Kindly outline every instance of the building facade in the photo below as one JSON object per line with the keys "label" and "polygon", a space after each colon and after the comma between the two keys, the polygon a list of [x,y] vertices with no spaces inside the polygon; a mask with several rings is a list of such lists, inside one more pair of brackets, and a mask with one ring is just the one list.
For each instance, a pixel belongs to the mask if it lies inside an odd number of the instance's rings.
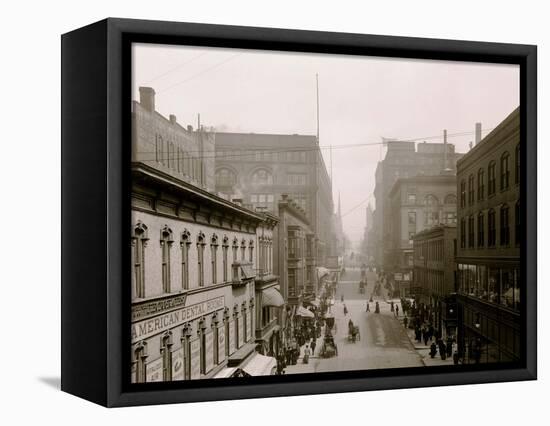
{"label": "building facade", "polygon": [[416,301],[433,307],[435,328],[441,331],[443,336],[451,335],[455,336],[457,324],[456,293],[457,278],[456,269],[456,224],[436,226],[417,233],[413,237],[414,264],[412,293]]}
{"label": "building facade", "polygon": [[401,178],[407,178],[425,175],[430,176],[438,175],[442,172],[449,174],[456,174],[456,162],[463,155],[455,152],[454,144],[440,143],[420,143],[391,140],[387,142],[387,151],[384,159],[378,163],[375,174],[375,188],[374,192],[375,200],[374,223],[372,237],[373,245],[376,249],[373,254],[375,264],[387,269],[386,263],[390,254],[389,239],[390,235],[389,206],[390,201],[388,196],[396,181]]}
{"label": "building facade", "polygon": [[459,344],[467,362],[501,362],[518,360],[520,356],[520,299],[522,286],[520,279],[520,242],[521,238],[520,211],[520,122],[519,108],[513,112],[457,163],[457,190],[459,194],[458,219],[458,240],[457,259],[459,279]]}
{"label": "building facade", "polygon": [[316,259],[320,265],[324,264],[326,256],[335,250],[332,224],[334,211],[331,184],[324,161],[315,136],[299,135],[290,135],[231,133],[219,133],[215,134],[216,144],[216,162],[215,189],[221,196],[228,199],[239,198],[253,209],[259,209],[278,214],[278,205],[283,193],[287,195],[304,210],[308,221],[315,235],[316,243]]}
{"label": "building facade", "polygon": [[389,194],[389,206],[388,215],[389,231],[387,244],[388,250],[385,263],[385,269],[392,274],[395,285],[394,290],[402,295],[409,294],[412,285],[414,261],[413,256],[413,239],[416,234],[424,230],[441,224],[450,225],[456,224],[456,177],[452,175],[440,175],[438,176],[420,176],[408,178],[401,178],[397,180]]}

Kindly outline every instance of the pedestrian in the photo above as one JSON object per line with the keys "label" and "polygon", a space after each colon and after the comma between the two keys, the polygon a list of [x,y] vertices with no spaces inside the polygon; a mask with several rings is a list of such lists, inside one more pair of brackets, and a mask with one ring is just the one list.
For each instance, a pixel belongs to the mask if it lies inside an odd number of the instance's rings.
{"label": "pedestrian", "polygon": [[427,329],[425,327],[422,332],[423,342],[424,340],[424,344],[426,347],[429,339],[429,334]]}
{"label": "pedestrian", "polygon": [[397,318],[399,315],[399,307],[397,304],[395,307],[395,314]]}
{"label": "pedestrian", "polygon": [[303,362],[304,364],[308,364],[309,360],[309,358],[311,351],[308,345],[306,344],[304,351]]}
{"label": "pedestrian", "polygon": [[403,320],[404,327],[407,328],[408,326],[408,318],[406,315]]}
{"label": "pedestrian", "polygon": [[311,342],[311,355],[314,356],[315,354],[316,343],[316,339],[314,337]]}
{"label": "pedestrian", "polygon": [[431,346],[430,347],[430,357],[433,359],[435,356],[437,352],[437,350],[435,342],[432,342]]}
{"label": "pedestrian", "polygon": [[341,301],[343,304],[344,300],[344,296],[342,292],[341,297]]}
{"label": "pedestrian", "polygon": [[392,300],[390,303],[391,309],[390,308],[391,312],[394,312],[394,303]]}
{"label": "pedestrian", "polygon": [[370,312],[370,305],[368,301],[367,300],[366,307],[366,312]]}
{"label": "pedestrian", "polygon": [[347,317],[348,310],[345,304],[344,303],[343,309],[345,317],[346,315]]}
{"label": "pedestrian", "polygon": [[438,343],[439,343],[439,350],[441,358],[441,360],[445,360],[446,358],[446,346],[444,342],[440,339]]}

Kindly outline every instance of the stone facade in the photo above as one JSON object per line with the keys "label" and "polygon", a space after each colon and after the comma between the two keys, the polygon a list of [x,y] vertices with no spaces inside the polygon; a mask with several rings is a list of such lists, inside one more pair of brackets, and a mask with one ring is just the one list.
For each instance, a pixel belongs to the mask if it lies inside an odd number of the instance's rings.
{"label": "stone facade", "polygon": [[413,266],[413,238],[415,234],[429,228],[442,224],[451,225],[456,224],[456,177],[452,175],[442,175],[438,176],[421,176],[409,178],[402,178],[397,181],[388,196],[390,201],[388,218],[389,232],[387,244],[388,250],[385,260],[385,269],[394,274],[395,290],[399,290],[400,294],[405,294],[411,286]]}

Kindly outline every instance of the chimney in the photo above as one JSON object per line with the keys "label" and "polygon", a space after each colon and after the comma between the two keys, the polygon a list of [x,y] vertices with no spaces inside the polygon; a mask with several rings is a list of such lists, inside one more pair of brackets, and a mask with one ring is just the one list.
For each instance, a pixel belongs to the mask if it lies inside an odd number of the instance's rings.
{"label": "chimney", "polygon": [[149,87],[141,87],[139,88],[140,96],[140,104],[147,110],[151,112],[155,111],[155,92],[153,88]]}
{"label": "chimney", "polygon": [[189,132],[193,132],[193,126],[191,125],[187,125],[187,131]]}
{"label": "chimney", "polygon": [[233,197],[232,202],[235,204],[239,206],[242,206],[243,199],[241,198],[234,198]]}
{"label": "chimney", "polygon": [[482,129],[482,125],[480,122],[476,122],[478,123],[475,123],[475,145],[477,145],[481,140]]}
{"label": "chimney", "polygon": [[170,113],[169,119],[171,123],[171,124],[175,125],[177,121],[177,119],[175,115],[171,114]]}

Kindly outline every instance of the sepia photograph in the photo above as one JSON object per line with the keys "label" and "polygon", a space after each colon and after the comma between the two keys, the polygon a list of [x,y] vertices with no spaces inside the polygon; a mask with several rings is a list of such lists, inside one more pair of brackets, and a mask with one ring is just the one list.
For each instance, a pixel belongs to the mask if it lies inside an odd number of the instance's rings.
{"label": "sepia photograph", "polygon": [[126,244],[131,253],[131,352],[128,356],[132,383],[164,382],[245,377],[409,368],[425,372],[444,365],[459,372],[472,365],[479,369],[518,364],[524,352],[522,330],[524,285],[520,271],[520,248],[524,241],[520,203],[520,65],[507,64],[137,43],[131,43],[131,241]]}

